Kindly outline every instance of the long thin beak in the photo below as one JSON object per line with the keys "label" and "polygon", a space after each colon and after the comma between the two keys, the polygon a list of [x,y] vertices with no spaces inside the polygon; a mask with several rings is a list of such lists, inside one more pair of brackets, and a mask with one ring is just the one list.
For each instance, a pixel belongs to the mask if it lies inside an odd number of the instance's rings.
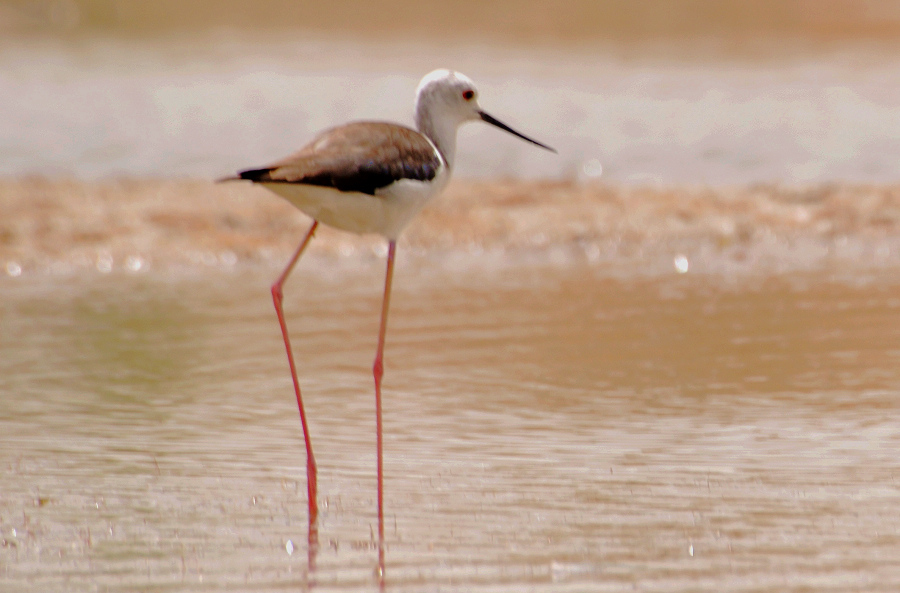
{"label": "long thin beak", "polygon": [[483,111],[479,111],[478,114],[482,120],[522,139],[557,154],[556,150],[529,137],[511,128],[507,125],[501,122],[492,116]]}

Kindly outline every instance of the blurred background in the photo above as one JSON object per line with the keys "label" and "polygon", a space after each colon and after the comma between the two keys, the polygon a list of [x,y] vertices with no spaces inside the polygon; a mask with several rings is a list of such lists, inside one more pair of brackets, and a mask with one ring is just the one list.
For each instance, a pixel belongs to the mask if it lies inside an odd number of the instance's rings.
{"label": "blurred background", "polygon": [[141,1],[9,0],[0,3],[0,111],[5,115],[0,136],[0,174],[99,177],[117,176],[210,178],[271,161],[295,149],[322,128],[351,119],[389,119],[410,123],[415,85],[421,76],[435,67],[459,68],[480,83],[484,108],[560,149],[560,158],[550,161],[484,125],[465,128],[457,175],[463,177],[513,176],[603,180],[628,184],[741,184],[763,182],[893,182],[900,153],[900,71],[896,60],[900,28],[900,5],[888,0],[674,1],[453,2]]}
{"label": "blurred background", "polygon": [[0,26],[9,33],[47,31],[112,32],[122,34],[194,33],[218,27],[307,30],[382,39],[385,34],[433,40],[435,35],[448,38],[482,38],[519,44],[651,39],[708,36],[731,40],[762,35],[790,36],[815,41],[858,39],[895,39],[900,31],[900,6],[890,0],[757,0],[751,3],[739,0],[569,0],[550,3],[537,1],[484,3],[473,0],[442,2],[436,0],[379,2],[362,1],[320,2],[281,0],[208,0],[143,2],[139,0],[6,0],[0,4]]}

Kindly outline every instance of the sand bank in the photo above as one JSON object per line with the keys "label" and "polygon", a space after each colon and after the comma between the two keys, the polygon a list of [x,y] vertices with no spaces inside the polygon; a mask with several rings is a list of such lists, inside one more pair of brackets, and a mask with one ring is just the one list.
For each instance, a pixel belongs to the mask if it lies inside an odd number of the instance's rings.
{"label": "sand bank", "polygon": [[[684,269],[684,258],[692,271],[750,268],[771,271],[838,265],[900,270],[900,187],[832,184],[806,187],[755,186],[735,187],[632,187],[560,181],[454,181],[443,196],[428,206],[407,230],[400,245],[409,254],[431,258],[475,253],[479,261],[586,261],[602,266],[628,265],[648,269]],[[0,182],[0,270],[11,276],[32,271],[58,271],[83,268],[139,270],[177,266],[225,266],[284,261],[310,221],[284,201],[261,189],[238,183],[218,184],[203,180],[146,180],[120,179],[89,182],[32,178],[8,178]],[[310,253],[332,260],[384,253],[383,240],[321,229]]]}

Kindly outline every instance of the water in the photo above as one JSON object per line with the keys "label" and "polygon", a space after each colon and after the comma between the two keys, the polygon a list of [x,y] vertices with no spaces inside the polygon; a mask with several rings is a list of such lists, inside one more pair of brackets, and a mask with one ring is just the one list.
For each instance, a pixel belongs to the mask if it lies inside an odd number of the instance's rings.
{"label": "water", "polygon": [[[411,122],[413,92],[421,75],[438,66],[456,67],[479,82],[484,109],[560,151],[553,158],[484,125],[461,130],[457,177],[442,200],[426,208],[401,241],[386,353],[385,397],[386,591],[897,591],[899,587],[900,303],[897,162],[900,157],[896,10],[883,1],[849,12],[838,2],[810,12],[803,3],[721,3],[705,13],[699,3],[615,3],[511,6],[456,3],[434,31],[416,10],[350,9],[335,3],[313,7],[264,1],[220,3],[45,2],[0,7],[0,255],[0,591],[376,591],[377,579],[374,406],[371,374],[383,273],[383,242],[322,231],[286,288],[286,303],[319,465],[319,523],[310,531],[299,420],[268,288],[308,222],[279,199],[240,185],[216,186],[208,180],[285,156],[326,126],[361,117]],[[299,18],[321,24],[316,31],[289,28]],[[271,14],[284,14],[284,29],[270,30]]]}
{"label": "water", "polygon": [[501,119],[561,151],[554,159],[486,125],[465,126],[461,132],[457,176],[602,179],[616,183],[708,184],[860,182],[896,183],[896,163],[900,157],[900,71],[895,50],[858,44],[809,53],[773,42],[768,59],[727,55],[718,44],[694,44],[680,50],[648,52],[607,45],[568,47],[498,47],[444,39],[431,45],[405,41],[371,43],[351,36],[325,37],[314,33],[258,35],[231,33],[203,35],[174,40],[129,40],[101,37],[70,40],[16,40],[0,43],[0,110],[6,115],[0,135],[0,175],[189,177],[218,178],[241,168],[265,165],[294,151],[322,129],[352,119],[386,119],[412,124],[414,93],[420,76],[437,67],[452,67],[469,74],[480,86],[482,107]]}
{"label": "water", "polygon": [[[385,407],[387,589],[397,591],[570,591],[575,590],[716,591],[895,591],[899,585],[900,523],[897,518],[900,427],[900,286],[891,274],[766,276],[732,279],[694,273],[614,278],[591,266],[445,270],[400,259],[386,350]],[[303,441],[268,289],[275,270],[239,266],[231,271],[0,277],[4,297],[0,308],[0,585],[9,591],[376,590],[374,414],[370,371],[377,326],[381,264],[328,273],[315,258],[300,267],[285,291],[319,465],[320,511],[317,555],[309,556]]]}

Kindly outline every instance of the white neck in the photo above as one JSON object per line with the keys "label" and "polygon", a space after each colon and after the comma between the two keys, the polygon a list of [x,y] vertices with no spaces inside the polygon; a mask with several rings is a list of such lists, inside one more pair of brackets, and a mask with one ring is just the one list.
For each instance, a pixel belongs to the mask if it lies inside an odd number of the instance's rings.
{"label": "white neck", "polygon": [[457,132],[458,124],[450,118],[444,117],[434,117],[434,113],[427,106],[420,104],[417,108],[415,120],[418,130],[432,141],[437,147],[444,159],[448,170],[452,170],[455,159]]}

